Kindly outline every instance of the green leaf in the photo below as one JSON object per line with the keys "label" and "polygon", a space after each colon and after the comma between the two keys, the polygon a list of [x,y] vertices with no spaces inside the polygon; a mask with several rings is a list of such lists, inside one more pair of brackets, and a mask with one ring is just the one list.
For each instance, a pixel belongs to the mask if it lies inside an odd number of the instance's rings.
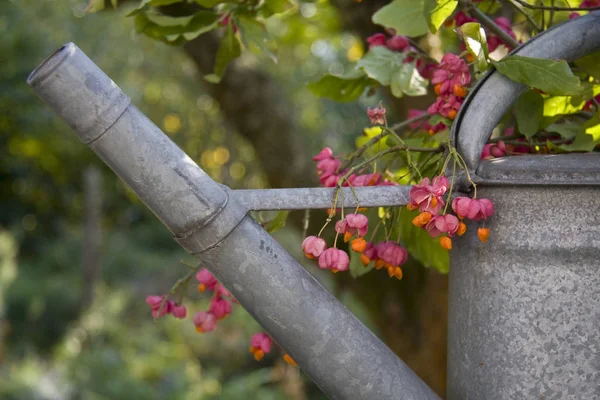
{"label": "green leaf", "polygon": [[280,210],[276,215],[265,227],[265,230],[270,233],[272,233],[284,227],[286,223],[287,218],[289,214],[289,211],[284,210]]}
{"label": "green leaf", "polygon": [[555,60],[531,58],[513,55],[514,56],[508,56],[497,62],[493,62],[493,64],[499,72],[513,80],[538,89],[552,95],[578,95],[583,90],[579,79],[573,74],[568,65],[564,60]]}
{"label": "green leaf", "polygon": [[154,39],[178,46],[187,40],[191,40],[203,33],[214,29],[217,25],[219,15],[211,11],[199,11],[191,16],[183,17],[172,17],[166,16],[153,12],[140,12],[135,15],[134,24],[135,29],[138,33],[142,33]]}
{"label": "green leaf", "polygon": [[104,9],[105,7],[105,0],[90,0],[85,10],[86,13],[93,13],[98,12]]}
{"label": "green leaf", "polygon": [[[156,7],[173,4],[178,3],[184,1],[182,0],[141,0],[140,3],[136,9],[135,9],[126,15],[128,16],[132,16],[137,14],[146,9],[147,6]],[[116,0],[110,0],[112,1],[117,2]]]}
{"label": "green leaf", "polygon": [[289,0],[265,0],[263,5],[260,10],[263,17],[267,18],[275,14],[279,14],[285,12],[293,6]]}
{"label": "green leaf", "polygon": [[435,126],[441,122],[448,127],[452,126],[453,121],[451,119],[444,117],[443,116],[439,114],[435,114],[428,121],[431,126]]}
{"label": "green leaf", "polygon": [[239,42],[233,31],[232,25],[229,24],[227,33],[221,40],[217,54],[214,69],[214,73],[204,77],[206,80],[212,83],[217,83],[221,80],[229,63],[233,60],[241,55],[241,47]]}
{"label": "green leaf", "polygon": [[442,248],[439,242],[439,238],[432,238],[423,228],[418,228],[412,224],[412,220],[418,213],[412,212],[403,207],[400,211],[400,216],[399,221],[396,225],[403,243],[406,247],[410,255],[426,267],[433,267],[443,273],[447,273],[449,269],[449,256],[448,252]]}
{"label": "green leaf", "polygon": [[580,68],[584,70],[588,75],[592,76],[597,79],[600,79],[600,52],[595,52],[590,54],[575,61],[575,65]]}
{"label": "green leaf", "polygon": [[459,33],[466,46],[468,51],[474,56],[477,61],[477,67],[480,71],[484,71],[489,67],[488,58],[488,49],[486,37],[484,29],[480,25],[479,23],[469,22],[459,27]]}
{"label": "green leaf", "polygon": [[193,0],[193,2],[194,2],[205,8],[212,8],[218,5],[219,4],[226,2],[228,0]]}
{"label": "green leaf", "polygon": [[458,0],[425,0],[424,7],[424,14],[426,19],[428,23],[429,28],[432,33],[436,33],[442,24],[446,21],[448,17],[452,15],[458,4]]}
{"label": "green leaf", "polygon": [[540,94],[533,90],[529,90],[522,95],[521,95],[515,104],[515,110],[517,123],[520,134],[521,133],[528,139],[534,136],[540,129],[543,117],[544,100]]}
{"label": "green leaf", "polygon": [[552,145],[554,149],[557,148],[567,152],[589,152],[594,150],[600,143],[600,115],[595,115],[594,117],[584,123],[581,130],[576,135],[572,143],[556,146],[557,145]]}
{"label": "green leaf", "polygon": [[342,102],[349,102],[357,100],[364,92],[367,87],[375,85],[377,83],[361,71],[357,71],[354,78],[351,76],[349,77],[326,75],[316,82],[313,82],[308,85],[309,90],[316,96],[329,98],[335,101]]}
{"label": "green leaf", "polygon": [[371,48],[365,56],[357,62],[357,67],[361,68],[369,77],[386,86],[390,85],[392,76],[397,69],[402,66],[405,57],[404,53],[394,52],[383,46],[378,46]]}
{"label": "green leaf", "polygon": [[560,124],[552,124],[544,129],[546,132],[559,134],[562,138],[567,139],[572,139],[578,135],[584,130],[583,126],[578,124],[572,123],[562,123]]}
{"label": "green leaf", "polygon": [[551,117],[559,115],[566,115],[575,113],[583,109],[586,102],[596,95],[600,94],[600,85],[595,85],[583,84],[584,90],[581,95],[573,96],[552,96],[544,99],[544,117]]}
{"label": "green leaf", "polygon": [[269,35],[264,25],[254,19],[245,16],[241,16],[235,20],[240,32],[242,40],[246,48],[255,47],[271,58],[273,62],[277,63],[277,57],[271,50],[268,45],[269,39]]}
{"label": "green leaf", "polygon": [[413,63],[403,63],[393,74],[391,79],[390,88],[393,95],[397,97],[401,97],[405,94],[409,96],[422,96],[427,94],[428,81],[420,75],[420,74]]}
{"label": "green leaf", "polygon": [[365,267],[360,260],[361,254],[357,253],[354,251],[350,250],[349,253],[350,258],[349,271],[353,278],[357,278],[369,272],[374,268],[372,262]]}
{"label": "green leaf", "polygon": [[395,29],[397,35],[404,35],[412,37],[424,35],[429,31],[428,22],[424,15],[424,0],[394,0],[394,1],[378,10],[372,17],[372,21],[387,28]]}

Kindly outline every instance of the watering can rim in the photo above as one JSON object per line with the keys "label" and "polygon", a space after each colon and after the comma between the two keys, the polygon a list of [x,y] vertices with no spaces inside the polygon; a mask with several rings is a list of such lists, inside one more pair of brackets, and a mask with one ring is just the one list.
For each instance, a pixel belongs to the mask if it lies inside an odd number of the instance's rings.
{"label": "watering can rim", "polygon": [[[498,124],[505,113],[510,107],[528,87],[510,80],[502,75],[496,70],[492,68],[477,84],[469,94],[457,115],[451,130],[451,140],[463,156],[470,170],[479,172],[480,163],[485,164],[480,159],[481,152],[494,127]],[[544,56],[535,58],[562,59],[572,61],[600,50],[600,11],[596,11],[558,25],[541,33],[510,52],[509,55],[517,55],[534,57],[541,52]],[[547,163],[547,168],[554,168],[556,163]],[[487,164],[486,171],[490,170]]]}

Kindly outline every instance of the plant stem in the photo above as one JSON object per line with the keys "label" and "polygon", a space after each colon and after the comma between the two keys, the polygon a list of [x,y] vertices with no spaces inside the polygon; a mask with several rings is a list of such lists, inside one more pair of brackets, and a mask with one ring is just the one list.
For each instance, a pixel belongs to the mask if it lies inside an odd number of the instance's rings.
{"label": "plant stem", "polygon": [[587,11],[600,10],[600,6],[588,7],[589,8],[569,7],[552,6],[538,5],[532,5],[523,0],[512,0],[518,3],[523,7],[535,10],[561,11]]}
{"label": "plant stem", "polygon": [[522,6],[517,3],[516,4],[514,0],[507,0],[507,3],[512,6],[515,10],[524,16],[536,32],[540,32],[543,30],[532,17],[531,15],[524,10]]}
{"label": "plant stem", "polygon": [[476,7],[470,2],[466,7],[469,14],[479,21],[480,23],[498,36],[499,36],[502,41],[514,49],[520,45],[518,41],[513,38],[501,28],[490,18],[484,13]]}

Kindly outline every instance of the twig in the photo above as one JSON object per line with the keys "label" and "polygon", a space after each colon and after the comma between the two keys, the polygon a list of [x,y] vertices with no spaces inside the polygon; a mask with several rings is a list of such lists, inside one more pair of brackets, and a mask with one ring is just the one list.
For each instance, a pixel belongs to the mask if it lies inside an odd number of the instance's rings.
{"label": "twig", "polygon": [[513,38],[500,27],[490,18],[484,13],[476,7],[469,2],[465,7],[470,15],[477,19],[480,23],[498,36],[499,36],[502,41],[508,45],[514,48],[518,47],[520,45],[518,41]]}
{"label": "twig", "polygon": [[596,6],[584,8],[574,7],[547,6],[543,5],[534,5],[530,4],[523,0],[512,0],[518,3],[523,7],[535,10],[559,11],[585,11],[600,10],[600,6]]}
{"label": "twig", "polygon": [[[378,135],[373,137],[367,142],[353,153],[348,160],[345,165],[340,168],[340,170],[344,170],[351,164],[353,160],[361,156],[366,150],[389,134],[388,130],[382,128],[383,129],[382,133]],[[394,124],[389,130],[394,130],[403,129],[416,122],[423,120],[423,119],[431,117],[431,114],[427,113],[418,116],[407,120],[400,123]]]}

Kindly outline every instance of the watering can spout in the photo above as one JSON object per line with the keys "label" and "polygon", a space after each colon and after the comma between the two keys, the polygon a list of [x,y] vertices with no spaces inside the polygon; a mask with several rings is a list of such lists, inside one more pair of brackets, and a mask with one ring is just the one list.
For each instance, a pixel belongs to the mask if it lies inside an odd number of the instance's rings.
{"label": "watering can spout", "polygon": [[173,234],[176,240],[189,252],[197,256],[203,263],[232,293],[239,302],[293,358],[315,383],[332,399],[379,399],[433,400],[440,398],[412,371],[247,214],[247,208],[261,201],[252,200],[244,206],[229,189],[216,183],[154,124],[130,102],[129,98],[74,44],[70,43],[62,47],[40,65],[28,78],[28,82],[39,95],[116,174],[129,185]]}

